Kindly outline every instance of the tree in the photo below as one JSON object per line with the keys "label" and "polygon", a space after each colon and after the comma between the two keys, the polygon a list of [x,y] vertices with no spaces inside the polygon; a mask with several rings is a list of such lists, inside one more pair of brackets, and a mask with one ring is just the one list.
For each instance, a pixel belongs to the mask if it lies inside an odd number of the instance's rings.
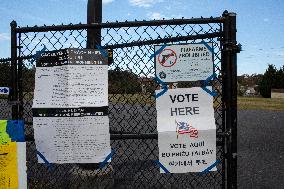
{"label": "tree", "polygon": [[117,67],[113,70],[109,70],[109,93],[112,94],[133,94],[138,93],[142,91],[141,84],[139,81],[139,76],[132,72],[127,70],[122,71],[122,70]]}
{"label": "tree", "polygon": [[10,64],[7,62],[4,62],[0,63],[0,70],[1,74],[0,81],[0,85],[4,85],[2,86],[0,87],[8,87],[11,81],[10,80],[10,74],[11,76],[10,68]]}
{"label": "tree", "polygon": [[263,97],[267,98],[271,98],[271,89],[274,88],[278,89],[283,88],[284,88],[284,66],[278,70],[276,69],[274,65],[269,65],[268,68],[264,74],[259,87],[260,93]]}

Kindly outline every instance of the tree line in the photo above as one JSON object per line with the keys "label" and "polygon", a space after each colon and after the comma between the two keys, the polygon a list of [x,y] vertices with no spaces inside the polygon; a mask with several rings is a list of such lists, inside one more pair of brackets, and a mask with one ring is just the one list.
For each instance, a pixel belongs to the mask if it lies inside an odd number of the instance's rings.
{"label": "tree line", "polygon": [[[271,89],[284,89],[284,65],[278,69],[274,65],[270,64],[264,74],[258,74],[238,76],[238,81],[239,85],[246,86],[258,86],[258,90],[263,97],[267,98],[271,98]],[[130,94],[139,93],[142,91],[141,78],[136,74],[128,70],[122,70],[118,67],[112,70],[109,70],[109,94]],[[23,85],[24,92],[33,92],[34,88],[34,83],[35,67],[29,68],[23,67],[22,75],[23,75],[22,85]],[[0,85],[4,87],[10,85],[11,75],[10,68],[10,64],[1,62],[0,65],[1,74],[0,81]],[[155,87],[154,81],[149,84],[145,86],[150,89],[146,90],[154,93]]]}
{"label": "tree line", "polygon": [[275,65],[270,64],[264,74],[260,82],[259,89],[261,95],[266,98],[271,98],[271,89],[284,89],[284,65],[278,69],[274,66]]}

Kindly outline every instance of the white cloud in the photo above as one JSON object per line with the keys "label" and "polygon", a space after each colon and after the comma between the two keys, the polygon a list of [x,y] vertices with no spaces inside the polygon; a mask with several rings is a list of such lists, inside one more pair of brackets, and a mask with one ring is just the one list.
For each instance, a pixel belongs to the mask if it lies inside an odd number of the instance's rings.
{"label": "white cloud", "polygon": [[150,7],[157,3],[163,2],[165,0],[129,0],[129,2],[132,6],[145,7]]}
{"label": "white cloud", "polygon": [[149,12],[151,13],[147,13],[147,17],[150,19],[154,19],[159,20],[165,18],[166,18],[166,16],[158,12]]}
{"label": "white cloud", "polygon": [[0,33],[0,41],[6,40],[10,40],[10,35],[7,33]]}
{"label": "white cloud", "polygon": [[108,4],[113,2],[115,0],[102,0],[103,5],[104,4]]}
{"label": "white cloud", "polygon": [[268,18],[264,18],[263,20],[264,22],[268,22],[270,20]]}

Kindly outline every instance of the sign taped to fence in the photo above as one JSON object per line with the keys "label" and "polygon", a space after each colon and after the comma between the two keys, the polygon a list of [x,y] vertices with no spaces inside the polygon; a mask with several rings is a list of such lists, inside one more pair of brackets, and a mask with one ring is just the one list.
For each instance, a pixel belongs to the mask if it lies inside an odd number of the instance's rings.
{"label": "sign taped to fence", "polygon": [[[156,100],[157,116],[158,143],[159,149],[159,161],[172,173],[201,172],[206,168],[216,161],[216,129],[213,105],[213,97],[199,87],[192,88],[186,88],[170,89],[163,95]],[[216,171],[215,167],[210,171]],[[156,93],[160,93],[159,89]],[[161,169],[161,173],[165,172]]]}
{"label": "sign taped to fence", "polygon": [[45,52],[37,62],[35,77],[35,84],[33,108],[59,108],[95,107],[106,106],[108,105],[108,66],[107,59],[101,55],[99,51],[84,49],[65,49],[65,50]]}
{"label": "sign taped to fence", "polygon": [[[37,62],[33,110],[33,123],[35,140],[37,151],[41,153],[48,162],[61,164],[66,163],[98,163],[103,161],[107,155],[111,152],[110,143],[108,108],[108,58],[103,56],[100,51],[91,49],[67,49],[63,50],[47,52],[43,53]],[[38,156],[39,163],[44,163],[45,160]]]}
{"label": "sign taped to fence", "polygon": [[[110,145],[109,124],[108,116],[85,116],[81,117],[34,117],[33,121],[34,125],[35,139],[37,150],[44,155],[48,162],[60,164],[67,163],[97,163],[102,162],[111,151]],[[38,157],[39,163],[45,163],[42,159]]]}
{"label": "sign taped to fence", "polygon": [[[202,80],[206,80],[208,76],[213,74],[213,53],[207,48],[205,44],[201,43],[197,43],[193,44],[186,44],[172,45],[168,45],[159,53],[155,57],[155,63],[156,75],[164,82],[192,81]],[[157,52],[163,46],[155,46],[154,50]],[[208,43],[209,46],[212,47],[213,43]]]}

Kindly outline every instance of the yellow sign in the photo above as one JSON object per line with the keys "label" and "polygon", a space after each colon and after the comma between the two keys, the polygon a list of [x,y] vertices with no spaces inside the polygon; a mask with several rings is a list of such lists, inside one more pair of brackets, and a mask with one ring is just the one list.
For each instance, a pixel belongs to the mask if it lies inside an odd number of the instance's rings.
{"label": "yellow sign", "polygon": [[3,144],[7,144],[5,143],[11,142],[11,138],[10,137],[6,131],[7,124],[7,120],[0,120],[0,145]]}
{"label": "yellow sign", "polygon": [[15,142],[10,142],[6,144],[0,144],[0,188],[3,189],[18,189],[18,175],[17,156],[17,143]]}

